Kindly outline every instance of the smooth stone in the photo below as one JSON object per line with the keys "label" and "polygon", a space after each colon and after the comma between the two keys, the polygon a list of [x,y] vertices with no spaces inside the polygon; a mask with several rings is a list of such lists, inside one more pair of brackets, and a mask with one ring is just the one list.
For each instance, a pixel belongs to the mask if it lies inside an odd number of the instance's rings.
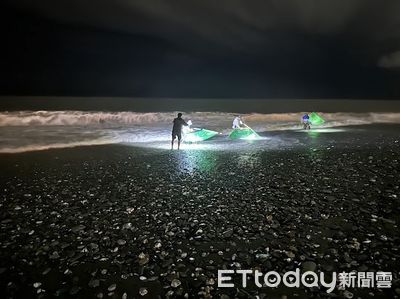
{"label": "smooth stone", "polygon": [[302,266],[303,271],[308,271],[315,272],[316,267],[317,267],[316,263],[315,263],[311,261],[307,261],[303,263]]}

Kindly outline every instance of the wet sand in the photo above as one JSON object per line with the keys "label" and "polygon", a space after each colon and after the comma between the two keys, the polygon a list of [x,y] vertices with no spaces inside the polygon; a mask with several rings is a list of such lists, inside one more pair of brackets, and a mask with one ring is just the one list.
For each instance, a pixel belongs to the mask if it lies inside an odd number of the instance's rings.
{"label": "wet sand", "polygon": [[399,294],[400,246],[399,162],[400,144],[395,128],[390,135],[378,128],[353,137],[354,145],[341,144],[340,140],[352,136],[328,135],[305,138],[294,148],[223,151],[202,150],[174,151],[118,145],[83,147],[16,154],[0,154],[0,226],[0,288],[5,297],[24,298],[30,297],[135,298],[181,297],[250,298],[256,296],[274,298],[338,297],[351,296],[348,292],[336,290],[328,296],[323,288],[278,289],[258,288],[254,286],[219,289],[217,285],[217,269],[259,269],[264,272],[275,270],[281,273],[297,268],[319,272],[382,271],[393,271],[393,287],[389,289],[348,289],[355,297],[392,298]]}

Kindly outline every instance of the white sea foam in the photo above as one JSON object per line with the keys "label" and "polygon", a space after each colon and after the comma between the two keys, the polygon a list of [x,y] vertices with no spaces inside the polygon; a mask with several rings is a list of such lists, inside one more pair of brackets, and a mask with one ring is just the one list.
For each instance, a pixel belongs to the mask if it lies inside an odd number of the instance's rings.
{"label": "white sea foam", "polygon": [[102,145],[116,143],[112,140],[91,140],[89,141],[73,142],[63,143],[41,144],[21,145],[23,146],[7,147],[7,146],[0,148],[0,153],[18,153],[34,151],[39,151],[51,149],[64,148],[69,148],[74,147],[83,146]]}
{"label": "white sea foam", "polygon": [[[0,153],[11,153],[69,147],[121,143],[127,143],[144,145],[152,143],[169,144],[172,121],[176,113],[101,112],[69,111],[19,111],[15,112],[0,112]],[[300,123],[301,113],[286,113],[266,114],[255,113],[241,115],[247,124],[260,133],[281,130],[297,130],[301,127]],[[332,128],[353,125],[362,125],[380,123],[400,123],[400,113],[319,113],[326,121],[322,128]],[[229,134],[234,113],[210,112],[193,112],[184,114],[184,119],[191,119],[196,127],[208,128],[222,133],[219,138],[225,137]]]}
{"label": "white sea foam", "polygon": [[[123,112],[107,112],[95,111],[91,112],[81,111],[18,111],[16,112],[0,112],[0,126],[65,126],[112,125],[153,125],[170,123],[176,113],[165,112],[149,113]],[[321,113],[321,115],[327,122],[330,126],[356,124],[383,123],[400,123],[400,113]],[[264,114],[254,113],[242,115],[247,121],[259,125],[263,123],[267,125],[272,125],[278,129],[281,125],[284,129],[293,124],[298,124],[302,113],[284,113]],[[233,113],[211,112],[191,112],[184,115],[185,119],[192,119],[195,123],[198,122],[215,126],[224,126],[232,120]]]}

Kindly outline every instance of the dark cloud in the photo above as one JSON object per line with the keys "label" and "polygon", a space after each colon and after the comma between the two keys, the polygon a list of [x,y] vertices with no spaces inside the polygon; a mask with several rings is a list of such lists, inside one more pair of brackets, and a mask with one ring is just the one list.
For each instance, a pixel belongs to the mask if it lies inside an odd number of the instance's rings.
{"label": "dark cloud", "polygon": [[20,0],[11,2],[20,7],[29,9],[49,18],[68,23],[85,24],[104,29],[118,30],[131,33],[146,34],[179,40],[185,34],[214,41],[218,43],[223,42],[245,47],[255,43],[262,44],[269,40],[267,34],[277,31],[300,32],[313,35],[334,35],[341,34],[355,38],[359,40],[383,42],[395,40],[400,43],[400,2],[396,0],[377,1],[373,0],[352,0],[342,1],[320,0],[272,0],[268,1],[264,0],[221,0],[217,1],[207,0],[173,0],[169,1],[157,0],[144,1],[140,0],[119,0],[115,1],[101,0],[82,0],[58,1],[44,0],[40,1]]}
{"label": "dark cloud", "polygon": [[400,51],[396,51],[396,52],[391,53],[380,58],[378,65],[385,68],[400,68]]}
{"label": "dark cloud", "polygon": [[[396,66],[396,54],[386,55],[400,50],[400,1],[353,0],[341,1],[319,0],[265,0],[261,1],[243,0],[169,0],[134,0],[96,1],[82,0],[36,1],[9,1],[6,14],[7,34],[5,42],[11,53],[5,68],[11,78],[7,84],[0,85],[5,93],[24,93],[153,96],[235,97],[379,97],[394,98],[400,96],[399,86],[400,73],[390,66]],[[9,30],[12,19],[17,23]]]}

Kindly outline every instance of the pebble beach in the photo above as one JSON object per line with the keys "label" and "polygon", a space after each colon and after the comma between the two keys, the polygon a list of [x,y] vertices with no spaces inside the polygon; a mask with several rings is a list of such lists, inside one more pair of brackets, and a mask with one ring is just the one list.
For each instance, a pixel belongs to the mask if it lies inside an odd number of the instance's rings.
{"label": "pebble beach", "polygon": [[[399,173],[400,144],[396,126],[389,135],[368,133],[352,144],[333,146],[331,142],[343,138],[338,134],[329,136],[330,141],[310,139],[295,148],[214,151],[210,150],[170,150],[119,145],[104,145],[0,155],[0,289],[5,298],[287,298],[393,298],[400,296],[400,234]],[[389,271],[393,274],[392,287],[387,289],[367,288],[342,290],[336,289],[328,295],[323,288],[259,288],[250,283],[245,289],[239,283],[233,288],[217,288],[217,269],[249,269],[272,270],[282,273],[297,268],[313,272]]]}

